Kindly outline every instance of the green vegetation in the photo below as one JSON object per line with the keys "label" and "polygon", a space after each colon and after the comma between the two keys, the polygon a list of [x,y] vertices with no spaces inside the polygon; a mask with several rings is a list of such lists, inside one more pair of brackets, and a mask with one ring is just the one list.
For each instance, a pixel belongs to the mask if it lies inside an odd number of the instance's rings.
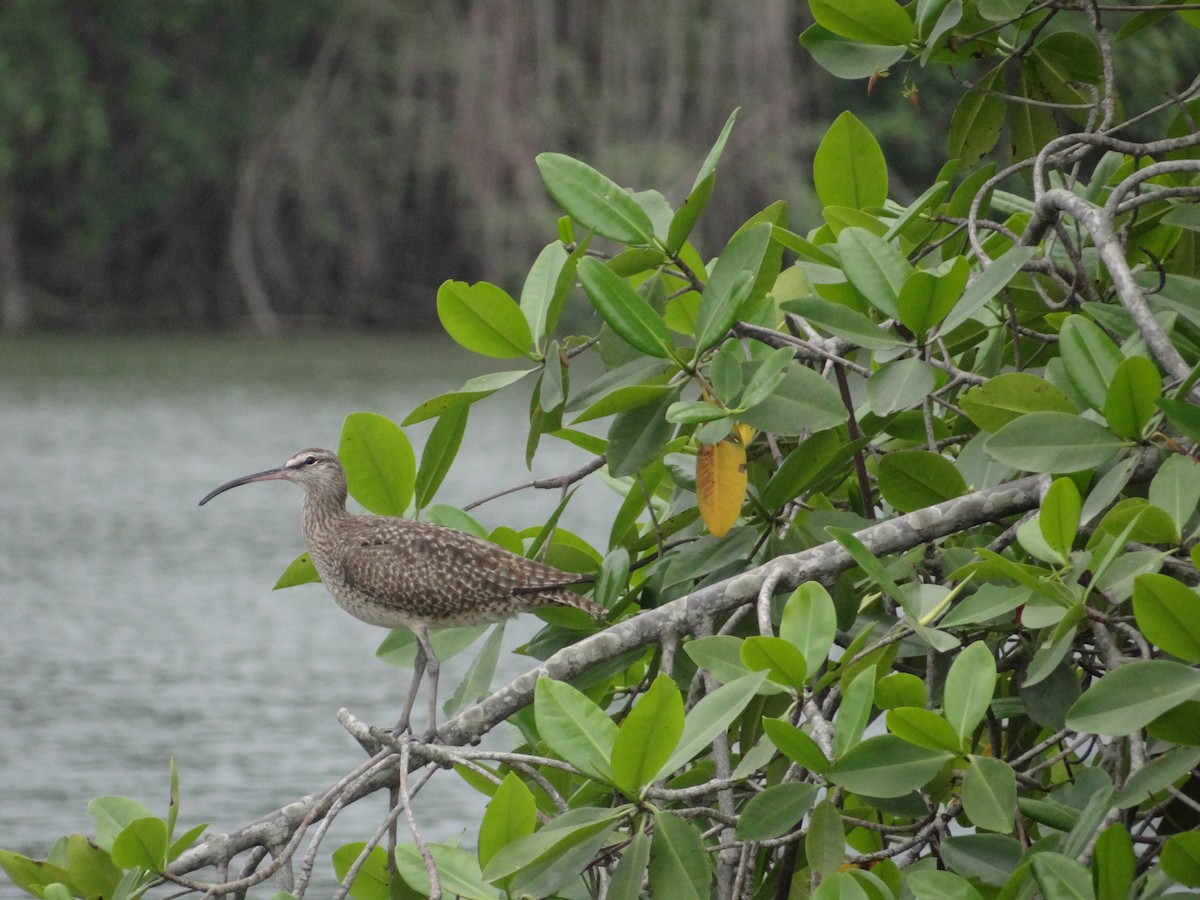
{"label": "green vegetation", "polygon": [[[1119,92],[1118,47],[1200,23],[1196,11],[1159,8],[1115,19],[1098,7],[994,0],[814,0],[801,44],[835,75],[850,78],[951,66],[964,85],[948,129],[948,160],[910,202],[896,201],[888,148],[850,111],[833,118],[816,150],[812,178],[823,221],[800,231],[782,200],[749,217],[714,256],[696,243],[737,117],[732,115],[693,177],[686,201],[673,208],[659,191],[632,191],[578,158],[551,151],[536,157],[537,172],[564,215],[515,298],[497,284],[446,282],[436,304],[446,332],[497,368],[415,408],[402,424],[354,413],[343,435],[350,488],[367,509],[408,512],[483,534],[466,512],[433,503],[473,406],[500,389],[530,393],[529,457],[543,440],[570,440],[596,459],[553,483],[568,504],[578,480],[602,476],[625,498],[601,549],[548,523],[527,533],[500,527],[491,539],[595,578],[590,595],[610,611],[602,628],[574,609],[545,612],[546,628],[525,648],[540,666],[493,694],[494,640],[477,655],[435,744],[390,738],[343,711],[341,719],[370,757],[337,784],[219,839],[175,834],[176,789],[165,821],[128,801],[95,800],[96,839],[61,838],[44,863],[0,853],[11,880],[44,897],[134,897],[159,880],[224,895],[282,876],[287,896],[305,896],[323,833],[316,823],[366,795],[390,789],[393,809],[376,834],[331,852],[344,897],[573,897],[1148,898],[1199,885],[1200,582],[1197,375],[1200,365],[1198,80],[1145,107]],[[429,843],[406,801],[431,779],[459,777],[491,798],[471,847]],[[558,325],[577,284],[597,315],[589,334],[564,335]],[[508,752],[482,751],[474,740],[507,718],[521,735]],[[605,373],[586,386],[571,382],[572,366],[584,353],[599,356]],[[437,419],[423,451],[413,453],[402,426]],[[302,557],[285,572],[281,586],[312,578]],[[404,634],[380,648],[390,660],[402,656]]]}

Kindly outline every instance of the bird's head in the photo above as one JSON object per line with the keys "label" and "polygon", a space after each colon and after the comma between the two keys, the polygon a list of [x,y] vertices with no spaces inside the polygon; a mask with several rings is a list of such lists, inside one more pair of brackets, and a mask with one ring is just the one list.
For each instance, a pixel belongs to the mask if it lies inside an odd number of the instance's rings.
{"label": "bird's head", "polygon": [[203,505],[219,494],[231,488],[255,482],[271,480],[287,480],[295,482],[310,492],[326,486],[340,493],[343,499],[345,495],[345,475],[337,456],[329,450],[311,448],[295,454],[279,467],[232,480],[213,490],[199,502]]}

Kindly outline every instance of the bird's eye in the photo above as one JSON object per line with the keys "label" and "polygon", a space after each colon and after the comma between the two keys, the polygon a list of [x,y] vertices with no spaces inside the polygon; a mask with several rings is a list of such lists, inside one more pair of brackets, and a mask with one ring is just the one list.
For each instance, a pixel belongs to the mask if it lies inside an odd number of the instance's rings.
{"label": "bird's eye", "polygon": [[316,463],[316,457],[309,455],[311,456],[306,457],[304,461],[304,465],[312,465]]}

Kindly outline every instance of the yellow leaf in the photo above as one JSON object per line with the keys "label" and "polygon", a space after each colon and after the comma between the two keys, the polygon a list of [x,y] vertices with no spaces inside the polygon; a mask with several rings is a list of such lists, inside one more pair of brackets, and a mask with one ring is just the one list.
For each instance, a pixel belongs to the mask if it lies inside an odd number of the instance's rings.
{"label": "yellow leaf", "polygon": [[702,517],[711,534],[718,538],[724,536],[737,520],[745,497],[747,484],[746,463],[746,448],[739,442],[726,440],[714,445],[700,443],[696,468],[696,485],[698,504]]}

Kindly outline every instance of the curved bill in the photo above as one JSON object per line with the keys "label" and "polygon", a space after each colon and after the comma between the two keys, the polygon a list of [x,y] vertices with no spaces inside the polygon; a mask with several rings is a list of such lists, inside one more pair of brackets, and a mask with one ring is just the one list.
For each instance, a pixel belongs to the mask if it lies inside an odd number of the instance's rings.
{"label": "curved bill", "polygon": [[219,494],[232,488],[246,484],[260,481],[286,479],[288,472],[287,467],[278,467],[269,470],[235,479],[220,486],[205,496],[198,504],[202,506]]}

